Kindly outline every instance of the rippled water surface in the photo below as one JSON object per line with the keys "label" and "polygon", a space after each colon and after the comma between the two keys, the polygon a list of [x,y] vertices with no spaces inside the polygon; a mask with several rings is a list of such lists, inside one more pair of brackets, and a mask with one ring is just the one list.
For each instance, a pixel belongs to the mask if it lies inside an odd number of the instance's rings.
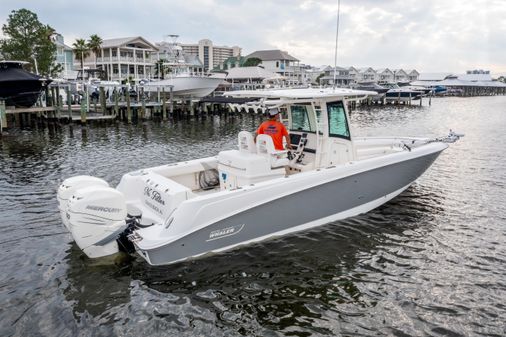
{"label": "rippled water surface", "polygon": [[367,214],[314,229],[197,260],[163,267],[151,267],[139,258],[128,261],[90,260],[81,253],[64,230],[57,211],[56,188],[65,177],[90,173],[117,185],[122,174],[135,169],[215,154],[221,148],[234,148],[239,129],[254,130],[258,117],[248,115],[232,118],[214,116],[203,120],[80,127],[65,126],[11,131],[0,139],[0,336],[322,336],[506,336],[506,140],[506,97],[435,98],[430,107],[381,107],[354,111],[351,118],[357,135],[389,135],[442,136],[451,128],[466,133],[466,137],[446,150],[429,170],[411,187],[394,200]]}

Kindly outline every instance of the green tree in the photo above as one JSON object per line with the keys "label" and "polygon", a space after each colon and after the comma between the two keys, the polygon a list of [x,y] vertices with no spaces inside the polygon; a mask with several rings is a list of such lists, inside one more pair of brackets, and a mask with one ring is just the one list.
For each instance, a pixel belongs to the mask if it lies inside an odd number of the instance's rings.
{"label": "green tree", "polygon": [[166,68],[164,64],[167,61],[163,59],[159,59],[155,64],[154,71],[155,76],[159,79],[161,79],[163,80],[166,73]]}
{"label": "green tree", "polygon": [[101,50],[101,46],[103,41],[98,35],[94,34],[92,35],[91,35],[87,43],[88,48],[94,53],[95,57],[95,68],[97,68],[97,62],[96,60]]}
{"label": "green tree", "polygon": [[5,39],[0,40],[0,53],[7,59],[23,61],[28,61],[31,65],[31,71],[37,71],[43,75],[51,75],[58,69],[55,67],[56,53],[56,46],[52,40],[52,36],[55,32],[53,28],[40,22],[36,14],[26,9],[21,9],[12,11],[2,29]]}
{"label": "green tree", "polygon": [[[81,68],[79,69],[83,69],[84,65],[84,60],[88,55],[89,57],[89,49],[88,45],[84,39],[76,39],[76,40],[73,44],[73,50],[76,60],[80,60]],[[81,75],[84,76],[84,74]]]}
{"label": "green tree", "polygon": [[262,60],[258,58],[254,57],[252,58],[248,58],[244,63],[242,66],[243,67],[258,66],[261,62],[262,64]]}
{"label": "green tree", "polygon": [[321,78],[325,76],[325,75],[326,74],[322,73],[320,74],[316,77],[315,82],[320,85],[321,85]]}

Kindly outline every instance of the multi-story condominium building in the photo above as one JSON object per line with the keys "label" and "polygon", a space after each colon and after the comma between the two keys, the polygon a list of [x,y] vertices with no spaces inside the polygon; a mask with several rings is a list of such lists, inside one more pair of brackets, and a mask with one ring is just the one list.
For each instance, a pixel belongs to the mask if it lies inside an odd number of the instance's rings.
{"label": "multi-story condominium building", "polygon": [[73,69],[73,55],[72,48],[68,46],[64,43],[64,37],[60,34],[54,34],[53,37],[53,41],[56,47],[56,63],[60,65],[62,70],[58,76],[65,79],[75,79],[77,74]]}
{"label": "multi-story condominium building", "polygon": [[207,71],[220,66],[222,64],[229,58],[233,56],[240,56],[241,52],[241,48],[237,46],[230,47],[224,46],[214,46],[211,40],[207,39],[202,39],[196,44],[180,44],[184,53],[190,55],[196,55],[200,60],[204,66],[204,70]]}
{"label": "multi-story condominium building", "polygon": [[[153,77],[155,65],[151,58],[151,54],[158,51],[157,47],[152,44],[142,37],[138,36],[136,37],[131,37],[103,40],[100,51],[96,57],[92,51],[84,61],[84,66],[89,69],[98,69],[103,71],[105,79],[118,81],[127,80],[132,80],[137,81],[141,79]],[[80,69],[80,61],[74,57],[74,65],[75,69]]]}
{"label": "multi-story condominium building", "polygon": [[261,66],[268,71],[277,73],[281,75],[285,78],[285,82],[290,85],[295,85],[302,84],[304,76],[303,77],[304,68],[299,64],[299,60],[284,51],[278,50],[259,50],[261,51],[256,51],[245,57],[248,59],[253,58],[257,58],[261,60]]}

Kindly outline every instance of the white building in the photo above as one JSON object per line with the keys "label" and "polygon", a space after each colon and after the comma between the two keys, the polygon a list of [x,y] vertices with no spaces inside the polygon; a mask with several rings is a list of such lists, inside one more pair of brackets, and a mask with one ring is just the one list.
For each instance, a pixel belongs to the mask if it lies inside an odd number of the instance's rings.
{"label": "white building", "polygon": [[410,79],[408,73],[402,69],[396,69],[392,72],[394,72],[394,81],[397,82],[410,82]]}
{"label": "white building", "polygon": [[375,81],[376,79],[377,74],[375,70],[373,68],[369,67],[364,67],[366,68],[359,68],[358,71],[358,75],[356,79],[357,82],[368,82]]}
{"label": "white building", "polygon": [[417,71],[413,69],[409,69],[411,70],[406,70],[407,76],[408,74],[409,81],[416,81],[420,75],[421,74]]}
{"label": "white building", "polygon": [[268,71],[277,73],[283,76],[287,85],[298,85],[304,83],[304,75],[303,77],[304,68],[299,64],[299,60],[284,51],[278,50],[259,50],[261,51],[256,51],[246,56],[246,59],[257,58],[261,60],[262,67]]}
{"label": "white building", "polygon": [[241,48],[237,46],[230,47],[226,46],[215,46],[211,40],[207,39],[202,39],[196,44],[180,44],[184,53],[190,55],[196,55],[200,60],[204,66],[205,71],[211,70],[215,68],[220,66],[226,60],[230,57],[235,57],[240,56],[241,52]]}
{"label": "white building", "polygon": [[[105,79],[120,81],[130,79],[137,81],[141,79],[153,77],[154,64],[151,59],[151,54],[157,51],[156,47],[145,39],[139,36],[135,37],[129,37],[103,40],[100,51],[97,58],[91,50],[89,56],[85,58],[84,63],[85,68],[96,68],[105,72]],[[80,69],[80,61],[76,59],[74,54],[74,69]]]}
{"label": "white building", "polygon": [[380,83],[385,83],[394,82],[394,72],[391,70],[387,68],[383,68],[381,69],[377,69],[376,72],[376,81]]}
{"label": "white building", "polygon": [[354,79],[350,74],[350,68],[336,67],[330,67],[330,66],[325,69],[325,75],[321,78],[320,82],[324,85],[332,85],[336,84],[336,86],[349,86]]}
{"label": "white building", "polygon": [[281,75],[273,72],[268,71],[261,67],[256,66],[252,67],[235,67],[228,70],[226,79],[231,85],[231,90],[255,89],[264,88],[267,82],[275,82],[281,80]]}

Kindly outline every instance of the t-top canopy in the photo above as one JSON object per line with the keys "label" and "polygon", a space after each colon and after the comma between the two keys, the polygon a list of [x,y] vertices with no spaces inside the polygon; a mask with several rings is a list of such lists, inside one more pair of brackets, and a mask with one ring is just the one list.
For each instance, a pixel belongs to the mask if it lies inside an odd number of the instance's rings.
{"label": "t-top canopy", "polygon": [[281,89],[259,90],[242,90],[226,92],[224,95],[235,97],[263,98],[268,99],[311,99],[328,98],[351,99],[362,99],[368,96],[377,95],[376,92],[360,90],[356,90],[341,88],[298,88],[296,89]]}

